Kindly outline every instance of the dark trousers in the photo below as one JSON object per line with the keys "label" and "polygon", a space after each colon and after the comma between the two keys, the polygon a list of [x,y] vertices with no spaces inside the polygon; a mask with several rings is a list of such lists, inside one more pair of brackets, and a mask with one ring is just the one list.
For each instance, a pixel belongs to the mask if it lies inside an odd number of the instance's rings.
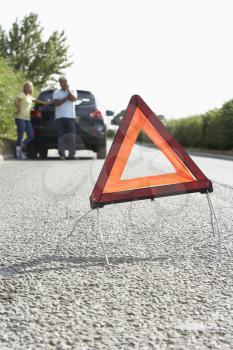
{"label": "dark trousers", "polygon": [[65,156],[65,150],[68,149],[69,151],[69,156],[74,156],[75,154],[75,142],[76,136],[75,138],[76,132],[76,128],[75,119],[67,118],[58,118],[60,119],[56,119],[56,125],[58,141],[58,147],[59,153],[60,155]]}
{"label": "dark trousers", "polygon": [[27,120],[19,119],[16,118],[15,120],[17,128],[17,137],[16,146],[21,146],[21,145],[23,138],[24,132],[26,132],[27,136],[27,138],[22,142],[26,145],[27,145],[33,140],[34,136],[33,128],[32,125],[31,121]]}

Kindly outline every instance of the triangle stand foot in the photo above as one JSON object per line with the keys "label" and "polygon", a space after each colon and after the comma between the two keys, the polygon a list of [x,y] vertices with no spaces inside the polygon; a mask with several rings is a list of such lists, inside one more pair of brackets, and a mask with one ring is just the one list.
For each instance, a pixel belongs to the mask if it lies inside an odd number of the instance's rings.
{"label": "triangle stand foot", "polygon": [[102,248],[104,255],[106,263],[108,267],[110,266],[108,258],[106,251],[104,240],[100,227],[100,210],[98,206],[97,209],[97,221],[98,231],[98,235],[100,239],[102,247]]}
{"label": "triangle stand foot", "polygon": [[219,256],[219,260],[221,264],[222,262],[222,235],[218,219],[212,202],[209,191],[207,190],[206,194],[210,210],[211,220],[212,227],[213,231],[213,236],[215,236],[215,232],[214,221],[214,219],[216,224],[217,230],[218,240]]}

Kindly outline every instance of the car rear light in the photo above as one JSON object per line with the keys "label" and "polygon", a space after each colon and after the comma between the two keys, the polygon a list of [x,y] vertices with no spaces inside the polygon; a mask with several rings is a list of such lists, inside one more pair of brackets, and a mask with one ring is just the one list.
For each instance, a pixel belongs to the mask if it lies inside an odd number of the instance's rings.
{"label": "car rear light", "polygon": [[98,109],[94,111],[89,114],[90,117],[94,119],[103,119],[103,117],[101,111],[99,111]]}
{"label": "car rear light", "polygon": [[36,110],[31,110],[31,118],[35,118],[33,119],[37,118],[41,118],[42,117],[42,113],[40,111]]}

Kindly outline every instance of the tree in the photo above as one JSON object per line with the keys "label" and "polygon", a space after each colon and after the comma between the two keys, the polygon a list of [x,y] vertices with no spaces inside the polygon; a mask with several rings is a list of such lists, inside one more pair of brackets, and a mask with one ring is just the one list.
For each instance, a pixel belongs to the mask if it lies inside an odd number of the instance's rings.
{"label": "tree", "polygon": [[7,41],[5,32],[0,24],[0,55],[4,57],[6,56],[7,52],[6,43]]}
{"label": "tree", "polygon": [[21,22],[15,21],[7,34],[0,26],[0,56],[6,58],[10,65],[17,71],[22,71],[28,79],[32,81],[37,87],[41,88],[48,80],[53,79],[53,74],[61,74],[63,70],[73,63],[69,62],[68,51],[68,47],[66,44],[66,37],[64,31],[60,32],[56,31],[51,34],[47,41],[42,41],[42,35],[43,29],[40,24],[38,19],[38,15],[32,13],[27,16],[25,16]]}

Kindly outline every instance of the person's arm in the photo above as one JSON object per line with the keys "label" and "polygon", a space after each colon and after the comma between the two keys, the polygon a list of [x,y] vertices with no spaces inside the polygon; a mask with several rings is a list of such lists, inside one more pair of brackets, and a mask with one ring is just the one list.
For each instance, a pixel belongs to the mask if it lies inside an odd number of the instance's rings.
{"label": "person's arm", "polygon": [[68,100],[73,102],[77,100],[77,96],[75,94],[75,92],[74,92],[69,89],[69,85],[67,83],[65,88],[68,93],[67,98]]}
{"label": "person's arm", "polygon": [[63,104],[64,103],[69,100],[68,97],[70,95],[68,95],[62,99],[55,99],[51,102],[54,103],[55,106],[59,106]]}
{"label": "person's arm", "polygon": [[52,101],[52,102],[55,106],[59,106],[66,102],[67,100],[68,102],[68,95],[61,99],[58,98],[58,95],[56,90],[53,94]]}
{"label": "person's arm", "polygon": [[33,101],[32,99],[33,103],[40,104],[46,106],[54,102],[52,101],[44,101],[37,99],[33,99]]}
{"label": "person's arm", "polygon": [[71,92],[68,88],[68,100],[73,102],[77,100],[77,96],[75,96],[75,94],[72,90]]}

